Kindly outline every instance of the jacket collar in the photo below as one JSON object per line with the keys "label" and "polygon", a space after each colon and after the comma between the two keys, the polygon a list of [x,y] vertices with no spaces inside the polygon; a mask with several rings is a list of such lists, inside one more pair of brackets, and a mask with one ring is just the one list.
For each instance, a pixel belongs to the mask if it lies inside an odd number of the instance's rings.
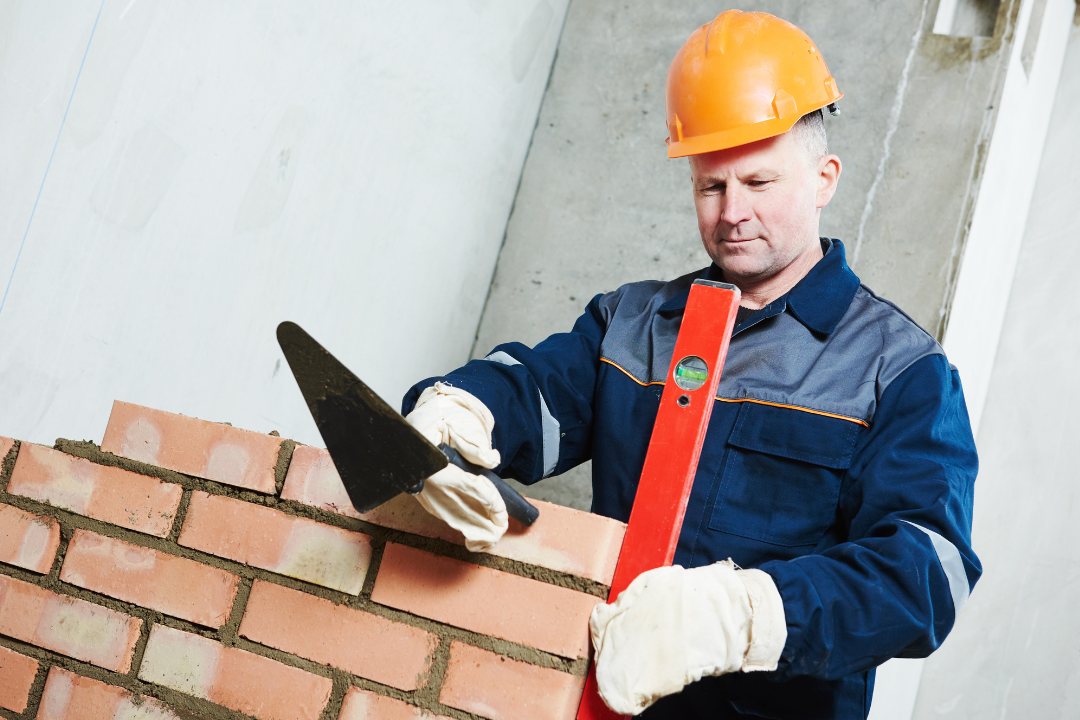
{"label": "jacket collar", "polygon": [[[847,264],[843,243],[839,240],[823,238],[821,242],[824,256],[790,291],[745,320],[744,326],[789,309],[794,317],[811,330],[821,334],[831,334],[847,310],[860,284],[859,279]],[[659,312],[684,311],[690,290],[688,286],[660,306]],[[698,275],[704,279],[724,282],[723,271],[714,263]]]}

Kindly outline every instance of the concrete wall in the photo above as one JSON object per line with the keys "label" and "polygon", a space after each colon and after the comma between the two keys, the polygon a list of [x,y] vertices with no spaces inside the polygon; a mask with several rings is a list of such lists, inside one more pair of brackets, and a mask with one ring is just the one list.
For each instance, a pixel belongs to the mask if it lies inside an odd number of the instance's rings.
{"label": "concrete wall", "polygon": [[1080,385],[1076,383],[1075,359],[1080,353],[1080,304],[1075,291],[1080,255],[1075,232],[1080,219],[1080,154],[1076,118],[1080,117],[1080,14],[1078,10],[1032,202],[978,438],[981,468],[977,485],[974,543],[986,571],[951,636],[937,653],[927,660],[915,714],[916,719],[1075,718],[1080,706],[1080,659],[1076,651],[1078,624],[1075,608],[1080,572],[1077,476],[1079,427],[1075,409],[1080,402]]}
{"label": "concrete wall", "polygon": [[413,380],[463,362],[469,353],[557,42],[568,0],[437,0],[410,3],[294,2],[164,4],[142,0],[0,2],[0,179],[0,432],[48,444],[59,435],[94,438],[114,397],[317,442],[317,434],[275,344],[274,327],[283,319],[297,320],[386,397],[395,401]]}
{"label": "concrete wall", "polygon": [[[901,306],[942,340],[964,378],[974,425],[978,427],[1016,260],[1015,239],[1022,233],[1060,70],[1072,8],[1071,0],[840,2],[823,5],[771,0],[742,5],[791,19],[815,39],[845,95],[840,118],[826,118],[831,147],[846,163],[839,193],[823,216],[822,233],[843,239],[855,270],[869,286]],[[474,353],[478,357],[507,339],[533,343],[569,326],[591,296],[636,279],[673,277],[709,263],[697,236],[686,162],[666,160],[663,86],[668,62],[691,29],[710,20],[719,9],[712,3],[661,4],[643,1],[616,7],[578,0],[571,7]],[[893,661],[880,671],[874,720],[911,718],[922,671],[921,661]],[[586,509],[591,499],[588,465],[524,490],[527,494]]]}
{"label": "concrete wall", "polygon": [[[512,339],[530,343],[570,326],[592,295],[640,278],[672,278],[709,262],[698,237],[686,161],[666,159],[663,91],[668,63],[691,30],[716,16],[716,3],[697,1],[672,6],[645,0],[619,6],[580,0],[571,6],[474,352],[481,356],[496,344]],[[1008,0],[998,8],[993,37],[967,37],[933,33],[935,26],[953,33],[953,21],[939,21],[938,3],[927,0],[898,3],[849,1],[813,5],[792,0],[757,0],[741,9],[768,11],[797,23],[816,41],[845,94],[840,118],[826,118],[831,147],[846,163],[839,192],[823,215],[822,233],[845,240],[853,266],[867,284],[902,307],[926,328],[941,335],[968,231],[1023,2]],[[588,466],[533,488],[536,496],[588,508]]]}

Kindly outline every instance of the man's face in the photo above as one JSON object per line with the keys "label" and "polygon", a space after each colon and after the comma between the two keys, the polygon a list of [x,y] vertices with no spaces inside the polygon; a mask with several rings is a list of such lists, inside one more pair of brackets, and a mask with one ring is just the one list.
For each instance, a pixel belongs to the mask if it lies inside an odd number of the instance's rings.
{"label": "man's face", "polygon": [[773,277],[799,259],[820,252],[818,242],[819,209],[827,204],[835,190],[840,168],[839,160],[831,154],[816,160],[797,137],[791,132],[739,147],[689,157],[699,229],[706,251],[728,278],[738,284],[763,282]]}

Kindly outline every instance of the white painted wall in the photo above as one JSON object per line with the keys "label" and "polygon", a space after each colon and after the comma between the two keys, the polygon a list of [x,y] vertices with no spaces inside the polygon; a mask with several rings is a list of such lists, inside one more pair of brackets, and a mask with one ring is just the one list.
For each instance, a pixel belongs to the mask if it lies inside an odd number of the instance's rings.
{"label": "white painted wall", "polygon": [[[988,448],[979,432],[994,364],[1025,227],[1059,83],[1075,7],[1074,0],[1025,0],[1020,10],[1017,31],[986,162],[952,300],[952,309],[943,345],[950,360],[959,370],[980,455]],[[896,659],[879,667],[870,720],[907,720],[932,716],[925,708],[914,713],[926,661]],[[1038,32],[1029,71],[1024,67],[1023,53],[1030,32]],[[951,664],[933,663],[935,678],[955,676]],[[986,457],[982,457],[980,479],[986,474]],[[1037,3],[1044,4],[1041,14],[1031,12]],[[981,518],[982,505],[976,504],[976,518]],[[976,537],[975,552],[983,552]],[[1041,25],[1030,23],[1033,16]]]}
{"label": "white painted wall", "polygon": [[425,0],[397,3],[346,0],[158,3],[152,0],[8,0],[0,6],[0,167],[0,434],[47,444],[57,437],[100,439],[113,398],[317,442],[315,429],[276,346],[273,329],[283,319],[298,321],[394,405],[409,383],[467,360],[569,0]]}
{"label": "white painted wall", "polygon": [[1080,385],[1076,368],[1080,350],[1080,301],[1076,291],[1080,254],[1077,232],[1080,221],[1080,139],[1076,133],[1080,116],[1080,26],[1074,26],[1021,249],[1018,266],[993,367],[978,437],[981,468],[975,499],[974,545],[984,565],[984,573],[950,638],[926,663],[915,718],[951,720],[1071,720],[1080,716],[1080,615],[1076,610],[1080,589],[1080,486],[1077,482],[1080,459]]}

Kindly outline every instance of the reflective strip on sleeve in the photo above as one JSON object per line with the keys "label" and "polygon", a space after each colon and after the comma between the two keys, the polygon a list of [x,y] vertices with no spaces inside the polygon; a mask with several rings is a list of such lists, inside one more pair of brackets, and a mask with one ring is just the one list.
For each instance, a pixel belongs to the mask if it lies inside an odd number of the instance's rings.
{"label": "reflective strip on sleeve", "polygon": [[930,539],[937,555],[940,564],[948,581],[954,606],[954,613],[957,617],[970,596],[970,588],[962,558],[957,548],[952,542],[935,532],[919,525],[905,520],[909,524],[926,534]]}
{"label": "reflective strip on sleeve", "polygon": [[[545,399],[538,388],[542,421],[544,478],[548,476],[554,471],[559,458],[560,440],[560,424],[550,411]],[[496,351],[483,359],[508,366],[521,365],[519,361],[503,351]]]}

